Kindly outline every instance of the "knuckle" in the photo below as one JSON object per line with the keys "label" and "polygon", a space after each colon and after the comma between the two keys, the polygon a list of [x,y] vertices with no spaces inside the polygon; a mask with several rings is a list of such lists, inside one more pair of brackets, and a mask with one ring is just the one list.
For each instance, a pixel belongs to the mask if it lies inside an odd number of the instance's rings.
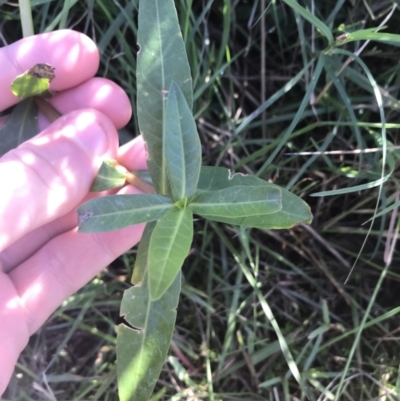
{"label": "knuckle", "polygon": [[52,189],[59,185],[64,175],[59,167],[58,163],[48,159],[40,152],[31,146],[24,146],[11,150],[7,155],[8,160],[18,161],[22,163],[25,177],[25,181],[34,186],[38,185],[47,189]]}

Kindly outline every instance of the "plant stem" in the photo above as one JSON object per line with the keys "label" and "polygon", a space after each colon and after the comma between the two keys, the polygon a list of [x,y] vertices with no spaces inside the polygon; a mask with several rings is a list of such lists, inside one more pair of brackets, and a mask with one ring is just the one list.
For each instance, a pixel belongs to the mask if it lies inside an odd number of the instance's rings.
{"label": "plant stem", "polygon": [[38,107],[38,108],[45,116],[50,122],[53,122],[63,115],[62,114],[43,98],[35,95],[34,100],[35,102]]}
{"label": "plant stem", "polygon": [[137,176],[130,172],[126,172],[126,181],[140,190],[145,193],[151,194],[155,194],[156,192],[154,187]]}
{"label": "plant stem", "polygon": [[23,33],[23,37],[33,36],[34,34],[33,22],[32,17],[31,5],[30,0],[19,0],[19,4],[21,21],[22,31]]}
{"label": "plant stem", "polygon": [[[57,119],[63,115],[43,98],[38,96],[34,97],[35,102],[39,109],[45,116],[50,122],[53,122]],[[148,194],[152,194],[156,193],[155,188],[150,184],[146,182],[139,177],[132,173],[126,170],[125,174],[126,178],[126,182],[127,182],[143,192]],[[116,168],[121,165],[116,163],[114,166]],[[121,167],[125,169],[122,165]]]}

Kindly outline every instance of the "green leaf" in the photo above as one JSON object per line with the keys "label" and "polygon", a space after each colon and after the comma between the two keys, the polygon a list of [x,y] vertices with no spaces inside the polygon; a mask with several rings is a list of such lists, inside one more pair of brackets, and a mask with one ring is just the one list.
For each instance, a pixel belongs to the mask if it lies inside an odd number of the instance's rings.
{"label": "green leaf", "polygon": [[50,83],[55,76],[54,68],[47,64],[36,64],[26,72],[20,75],[15,78],[11,85],[11,90],[14,95],[22,99],[34,96],[43,95],[46,97],[51,97],[49,89]]}
{"label": "green leaf", "polygon": [[239,185],[221,189],[197,193],[190,205],[194,213],[202,215],[221,217],[245,217],[276,213],[282,208],[281,191],[278,187],[273,187],[268,185],[258,186],[252,186]]}
{"label": "green leaf", "polygon": [[79,226],[79,232],[87,233],[112,231],[136,224],[157,220],[163,217],[173,206],[170,198],[159,195],[151,194],[153,195],[145,194],[141,195],[114,195],[101,197],[90,200],[77,209]]}
{"label": "green leaf", "polygon": [[147,223],[141,239],[138,248],[135,262],[132,276],[131,281],[132,284],[136,285],[142,282],[144,279],[145,274],[147,270],[148,258],[148,253],[151,235],[156,225],[156,221],[152,221]]}
{"label": "green leaf", "polygon": [[148,154],[148,167],[157,192],[166,196],[170,192],[168,183],[165,153],[163,148],[164,124],[166,101],[168,91],[173,80],[180,87],[190,109],[192,108],[192,81],[184,43],[182,37],[173,0],[140,0],[138,23],[138,43],[140,47],[137,58],[137,113],[140,130],[147,144]]}
{"label": "green leaf", "polygon": [[312,216],[309,206],[300,198],[285,189],[265,181],[257,177],[248,175],[236,174],[232,175],[229,170],[224,168],[203,166],[202,168],[198,185],[198,193],[205,191],[215,191],[220,189],[233,187],[237,185],[253,187],[256,186],[266,186],[280,189],[282,196],[282,207],[278,212],[271,214],[236,218],[220,217],[200,214],[204,217],[212,220],[234,225],[240,225],[250,227],[265,229],[279,229],[290,228],[299,223],[311,224]]}
{"label": "green leaf", "polygon": [[176,318],[176,309],[178,304],[181,284],[181,275],[179,271],[174,282],[160,299],[154,302],[150,301],[147,274],[141,286],[136,286],[124,292],[120,313],[133,328],[123,324],[118,325],[117,348],[117,362],[118,384],[120,401],[146,401],[150,398],[166,358],[172,336]]}
{"label": "green leaf", "polygon": [[120,171],[118,168],[114,167],[116,160],[104,160],[97,174],[90,190],[92,192],[99,192],[104,191],[110,189],[117,188],[124,185],[126,180],[126,176],[124,172]]}
{"label": "green leaf", "polygon": [[151,236],[148,254],[148,268],[150,293],[152,301],[160,298],[170,286],[179,272],[184,260],[189,252],[193,237],[193,217],[190,208],[182,210],[175,208],[167,213],[162,219],[158,221]]}
{"label": "green leaf", "polygon": [[154,186],[149,172],[148,170],[135,170],[131,172],[133,173],[133,174],[141,179],[145,182],[149,184]]}
{"label": "green leaf", "polygon": [[39,130],[37,120],[37,107],[33,99],[31,98],[23,101],[16,105],[7,119],[5,124],[0,131],[0,156],[1,156],[22,143],[32,138],[38,134]]}
{"label": "green leaf", "polygon": [[173,82],[170,88],[167,100],[166,111],[164,145],[169,182],[171,187],[172,194],[175,201],[181,200],[185,197],[189,198],[194,195],[196,190],[200,172],[201,164],[201,146],[195,122],[191,111],[182,92],[177,84]]}
{"label": "green leaf", "polygon": [[350,42],[356,41],[367,40],[383,42],[389,44],[393,46],[400,46],[400,34],[395,34],[383,32],[377,32],[386,27],[377,27],[375,28],[371,28],[359,30],[349,33],[345,33],[336,38],[334,46],[340,46]]}
{"label": "green leaf", "polygon": [[186,208],[188,204],[188,200],[187,197],[185,197],[180,200],[176,202],[175,201],[175,206],[180,209],[182,210]]}

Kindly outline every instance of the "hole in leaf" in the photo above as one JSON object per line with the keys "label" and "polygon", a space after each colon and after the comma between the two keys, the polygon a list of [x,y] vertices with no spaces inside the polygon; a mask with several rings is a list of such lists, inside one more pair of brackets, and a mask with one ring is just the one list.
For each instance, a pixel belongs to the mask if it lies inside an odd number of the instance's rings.
{"label": "hole in leaf", "polygon": [[120,316],[117,320],[117,325],[123,324],[124,325],[128,327],[133,330],[138,331],[136,332],[141,332],[142,330],[138,328],[131,325],[125,318],[125,316]]}

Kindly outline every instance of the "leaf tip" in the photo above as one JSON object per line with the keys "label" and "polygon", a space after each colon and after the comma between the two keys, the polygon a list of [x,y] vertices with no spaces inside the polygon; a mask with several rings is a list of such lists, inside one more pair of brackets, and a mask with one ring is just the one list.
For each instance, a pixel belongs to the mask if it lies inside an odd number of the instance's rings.
{"label": "leaf tip", "polygon": [[46,98],[52,97],[52,93],[49,88],[50,83],[55,77],[55,68],[49,64],[43,63],[35,64],[35,65],[22,74],[16,77],[11,84],[11,92],[16,96],[22,99],[34,96],[42,96]]}
{"label": "leaf tip", "polygon": [[83,225],[86,221],[92,217],[93,213],[91,210],[87,210],[83,212],[78,212],[78,223],[79,227]]}
{"label": "leaf tip", "polygon": [[162,283],[158,282],[156,283],[150,279],[149,282],[149,295],[151,302],[155,302],[161,299],[170,287],[171,287],[172,283],[170,282],[166,283],[164,282]]}

